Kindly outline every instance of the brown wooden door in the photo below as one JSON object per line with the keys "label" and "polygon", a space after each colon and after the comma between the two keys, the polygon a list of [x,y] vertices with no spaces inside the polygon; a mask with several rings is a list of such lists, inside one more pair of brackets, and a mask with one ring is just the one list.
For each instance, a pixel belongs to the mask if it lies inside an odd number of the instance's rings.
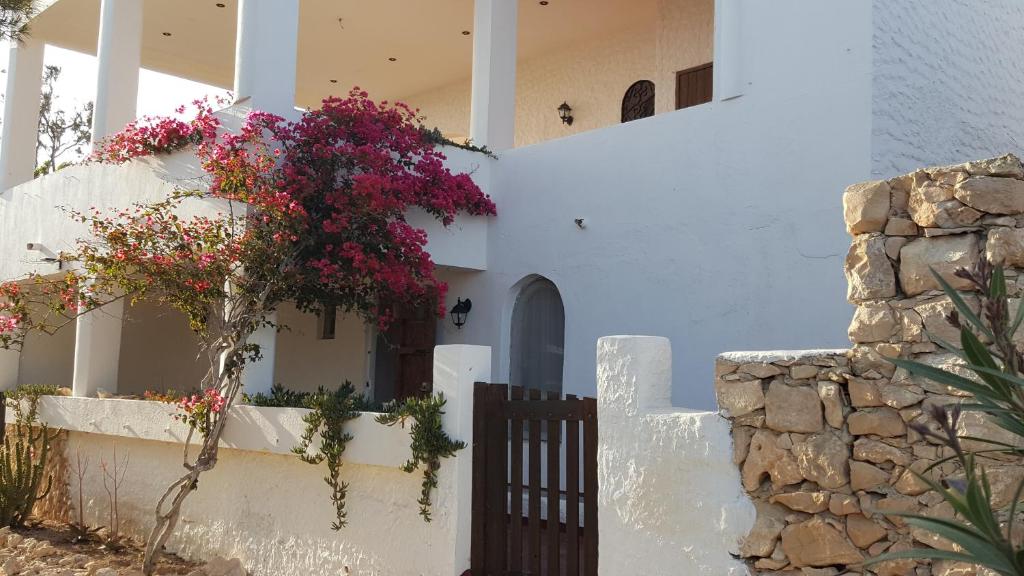
{"label": "brown wooden door", "polygon": [[709,102],[712,100],[713,88],[713,63],[709,63],[682,71],[676,72],[676,108],[680,109]]}
{"label": "brown wooden door", "polygon": [[413,396],[423,396],[432,392],[433,351],[436,341],[436,325],[435,306],[430,305],[417,307],[402,307],[396,310],[397,318],[389,331],[389,340],[397,346],[397,364],[395,376],[395,398],[401,400]]}

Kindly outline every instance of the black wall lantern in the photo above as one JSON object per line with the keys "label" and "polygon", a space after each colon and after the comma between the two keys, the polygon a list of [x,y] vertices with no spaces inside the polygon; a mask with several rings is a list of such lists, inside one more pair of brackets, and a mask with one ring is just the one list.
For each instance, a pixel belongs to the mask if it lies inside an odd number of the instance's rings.
{"label": "black wall lantern", "polygon": [[574,118],[572,115],[572,108],[564,101],[557,109],[560,117],[563,123],[570,126],[573,124]]}
{"label": "black wall lantern", "polygon": [[450,311],[452,321],[458,330],[465,324],[469,313],[472,307],[472,303],[469,298],[465,299],[458,298],[457,303]]}

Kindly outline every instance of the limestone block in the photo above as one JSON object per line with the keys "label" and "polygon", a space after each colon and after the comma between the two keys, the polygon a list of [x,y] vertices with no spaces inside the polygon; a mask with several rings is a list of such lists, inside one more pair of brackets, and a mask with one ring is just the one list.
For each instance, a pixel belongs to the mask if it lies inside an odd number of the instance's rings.
{"label": "limestone block", "polygon": [[858,438],[854,443],[853,452],[853,456],[855,460],[880,464],[886,462],[891,462],[898,465],[907,466],[910,462],[910,455],[896,447],[884,443],[879,441],[867,438]]}
{"label": "limestone block", "polygon": [[815,482],[822,488],[834,489],[842,487],[849,482],[849,472],[850,448],[840,437],[829,430],[822,433],[810,436],[803,442],[794,442],[792,453],[796,460],[799,472],[803,478]]}
{"label": "limestone block", "polygon": [[896,277],[888,257],[885,253],[885,237],[877,235],[865,235],[855,236],[846,255],[845,269],[848,286],[846,297],[851,302],[858,302],[891,298],[896,295]]}
{"label": "limestone block", "polygon": [[848,336],[853,343],[867,343],[883,341],[887,341],[895,335],[899,326],[896,316],[890,306],[883,302],[871,302],[858,305],[848,330]]}
{"label": "limestone block", "polygon": [[953,272],[960,268],[972,268],[980,258],[977,236],[971,234],[916,239],[901,249],[899,277],[901,286],[905,294],[909,296],[916,295],[928,290],[942,289],[930,271],[933,269],[955,288],[963,290],[971,289],[969,281],[953,276]]}
{"label": "limestone block", "polygon": [[777,443],[778,435],[767,430],[761,429],[756,432],[750,442],[748,454],[742,468],[741,473],[744,488],[749,491],[754,491],[759,487],[763,477],[767,474],[776,488],[787,485],[796,484],[804,479],[793,456],[789,451],[779,448]]}
{"label": "limestone block", "polygon": [[922,401],[925,396],[922,389],[915,386],[899,386],[887,384],[883,384],[878,387],[882,402],[888,406],[899,410],[918,403]]}
{"label": "limestone block", "polygon": [[899,255],[901,248],[910,241],[907,237],[901,237],[897,236],[895,237],[890,237],[886,238],[884,246],[885,246],[885,252],[888,258],[894,261],[899,259]]}
{"label": "limestone block", "polygon": [[839,384],[834,382],[821,381],[817,383],[818,395],[824,407],[824,414],[826,422],[832,427],[838,429],[843,427],[844,419],[843,396]]}
{"label": "limestone block", "polygon": [[853,460],[849,462],[850,472],[850,488],[854,491],[871,491],[884,484],[889,480],[889,474],[885,471],[867,463]]}
{"label": "limestone block", "polygon": [[819,567],[846,564],[856,564],[864,561],[860,551],[848,541],[842,533],[819,517],[815,517],[806,521],[786,527],[781,534],[782,547],[794,567],[812,566]]}
{"label": "limestone block", "polygon": [[891,437],[902,436],[906,431],[905,424],[897,411],[888,407],[878,407],[859,410],[849,415],[847,422],[849,432],[854,435],[874,435],[882,437]]}
{"label": "limestone block", "polygon": [[987,259],[994,264],[1001,264],[1012,267],[1024,267],[1024,229],[1001,227],[989,230],[985,251]]}
{"label": "limestone block", "polygon": [[841,516],[859,513],[860,509],[857,498],[852,495],[833,493],[830,498],[828,510],[834,515]]}
{"label": "limestone block", "polygon": [[946,296],[941,299],[924,303],[914,307],[914,309],[922,319],[925,333],[929,338],[954,343],[959,341],[960,333],[958,329],[951,325],[946,316],[956,308]]}
{"label": "limestone block", "polygon": [[908,203],[908,211],[914,223],[925,228],[958,228],[972,225],[982,216],[981,212],[965,205],[954,198],[954,189],[950,186],[943,186],[933,182],[927,182],[913,188],[910,193]]}
{"label": "limestone block", "polygon": [[739,381],[732,381],[716,380],[716,392],[718,404],[723,414],[727,417],[743,416],[765,406],[765,397],[762,387],[761,380]]}
{"label": "limestone block", "polygon": [[792,510],[811,514],[823,512],[829,507],[829,492],[804,492],[802,491],[775,495],[770,498],[769,502],[783,505]]}
{"label": "limestone block", "polygon": [[890,495],[886,497],[878,500],[875,504],[875,511],[883,514],[891,522],[898,527],[906,526],[906,522],[902,517],[889,514],[885,514],[888,512],[911,513],[917,513],[921,511],[921,507],[918,503],[916,498],[908,496],[898,495]]}
{"label": "limestone block", "polygon": [[871,181],[852,185],[846,189],[843,196],[844,216],[846,224],[847,232],[853,235],[871,232],[881,232],[885,227],[890,208],[890,185],[884,181]]}
{"label": "limestone block", "polygon": [[955,197],[965,204],[980,211],[992,214],[1019,214],[1024,212],[1024,181],[1011,178],[984,176],[975,176],[967,179],[959,183],[955,189]]}
{"label": "limestone block", "polygon": [[783,370],[779,367],[773,364],[766,362],[758,362],[754,363],[749,363],[740,365],[737,371],[754,376],[755,378],[764,379],[777,375],[782,374]]}
{"label": "limestone block", "polygon": [[791,367],[790,372],[791,377],[796,380],[807,379],[811,379],[816,377],[818,373],[818,369],[816,366],[806,365],[796,365]]}
{"label": "limestone block", "polygon": [[1007,176],[1017,178],[1024,178],[1024,170],[1022,167],[1020,159],[1014,154],[1008,154],[999,157],[969,162],[953,168],[961,168],[973,176]]}
{"label": "limestone block", "polygon": [[858,547],[862,549],[866,549],[873,544],[886,536],[887,532],[885,528],[877,523],[859,514],[848,515],[846,519],[847,525],[847,533],[851,541]]}
{"label": "limestone block", "polygon": [[756,518],[754,524],[750,532],[744,539],[740,547],[740,554],[744,557],[764,557],[771,556],[781,533],[786,524],[785,518],[788,512],[784,507],[755,500]]}
{"label": "limestone block", "polygon": [[887,223],[884,232],[885,236],[914,236],[918,235],[918,226],[910,219],[895,217],[891,217]]}
{"label": "limestone block", "polygon": [[860,378],[852,377],[848,379],[848,393],[849,391],[852,406],[859,408],[879,406],[883,405],[880,393],[878,389],[875,381]]}
{"label": "limestone block", "polygon": [[778,379],[770,383],[765,402],[766,423],[768,427],[780,432],[794,432],[809,433],[821,430],[823,421],[822,406],[816,390],[808,386],[789,386]]}
{"label": "limestone block", "polygon": [[919,475],[934,479],[934,470],[930,471],[926,471],[928,467],[933,463],[929,460],[915,460],[910,466],[899,473],[896,481],[892,483],[893,488],[900,493],[909,496],[917,496],[927,492],[931,489],[928,485]]}

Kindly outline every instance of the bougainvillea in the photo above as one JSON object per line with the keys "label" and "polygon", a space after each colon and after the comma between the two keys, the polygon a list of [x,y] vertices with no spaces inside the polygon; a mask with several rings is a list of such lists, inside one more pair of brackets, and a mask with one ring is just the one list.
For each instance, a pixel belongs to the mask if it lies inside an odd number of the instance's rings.
{"label": "bougainvillea", "polygon": [[[195,488],[199,474],[215,466],[225,415],[239,394],[242,367],[261,353],[249,339],[255,330],[270,324],[270,315],[281,302],[292,301],[305,311],[334,306],[387,327],[393,308],[435,302],[443,315],[445,285],[435,277],[434,264],[425,249],[426,233],[405,221],[406,211],[418,207],[448,226],[460,212],[493,216],[496,207],[466,174],[452,174],[444,165],[444,158],[410,109],[400,104],[377,104],[356,88],[347,98],[331,98],[293,122],[265,112],[252,111],[237,131],[224,131],[211,107],[197,102],[197,116],[189,121],[153,119],[131,125],[102,144],[93,159],[113,163],[193,145],[208,179],[203,190],[180,190],[157,202],[141,203],[111,214],[93,210],[69,214],[90,228],[93,236],[60,257],[76,271],[59,278],[33,276],[0,285],[0,346],[18,347],[29,330],[53,332],[79,315],[120,299],[153,301],[182,311],[199,337],[211,367],[197,387],[224,400],[210,405],[206,394],[191,409],[208,404],[201,448],[194,458],[185,453],[186,474],[170,487],[158,504],[154,529],[148,543],[144,571],[151,573],[156,555],[175,527],[182,502]],[[218,216],[183,217],[189,202],[212,197],[225,207]]]}

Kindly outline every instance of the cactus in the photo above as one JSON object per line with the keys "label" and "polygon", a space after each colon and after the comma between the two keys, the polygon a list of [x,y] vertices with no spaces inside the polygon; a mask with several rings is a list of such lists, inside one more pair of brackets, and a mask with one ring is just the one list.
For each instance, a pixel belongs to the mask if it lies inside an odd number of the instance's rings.
{"label": "cactus", "polygon": [[51,432],[46,425],[38,423],[37,414],[39,394],[33,391],[18,390],[9,394],[5,404],[13,408],[16,416],[13,434],[4,436],[3,445],[0,449],[0,526],[21,527],[29,517],[36,502],[48,495],[52,481],[52,475],[46,475],[45,486],[40,490],[44,477],[44,470],[48,459],[51,441],[55,439],[60,432]]}

